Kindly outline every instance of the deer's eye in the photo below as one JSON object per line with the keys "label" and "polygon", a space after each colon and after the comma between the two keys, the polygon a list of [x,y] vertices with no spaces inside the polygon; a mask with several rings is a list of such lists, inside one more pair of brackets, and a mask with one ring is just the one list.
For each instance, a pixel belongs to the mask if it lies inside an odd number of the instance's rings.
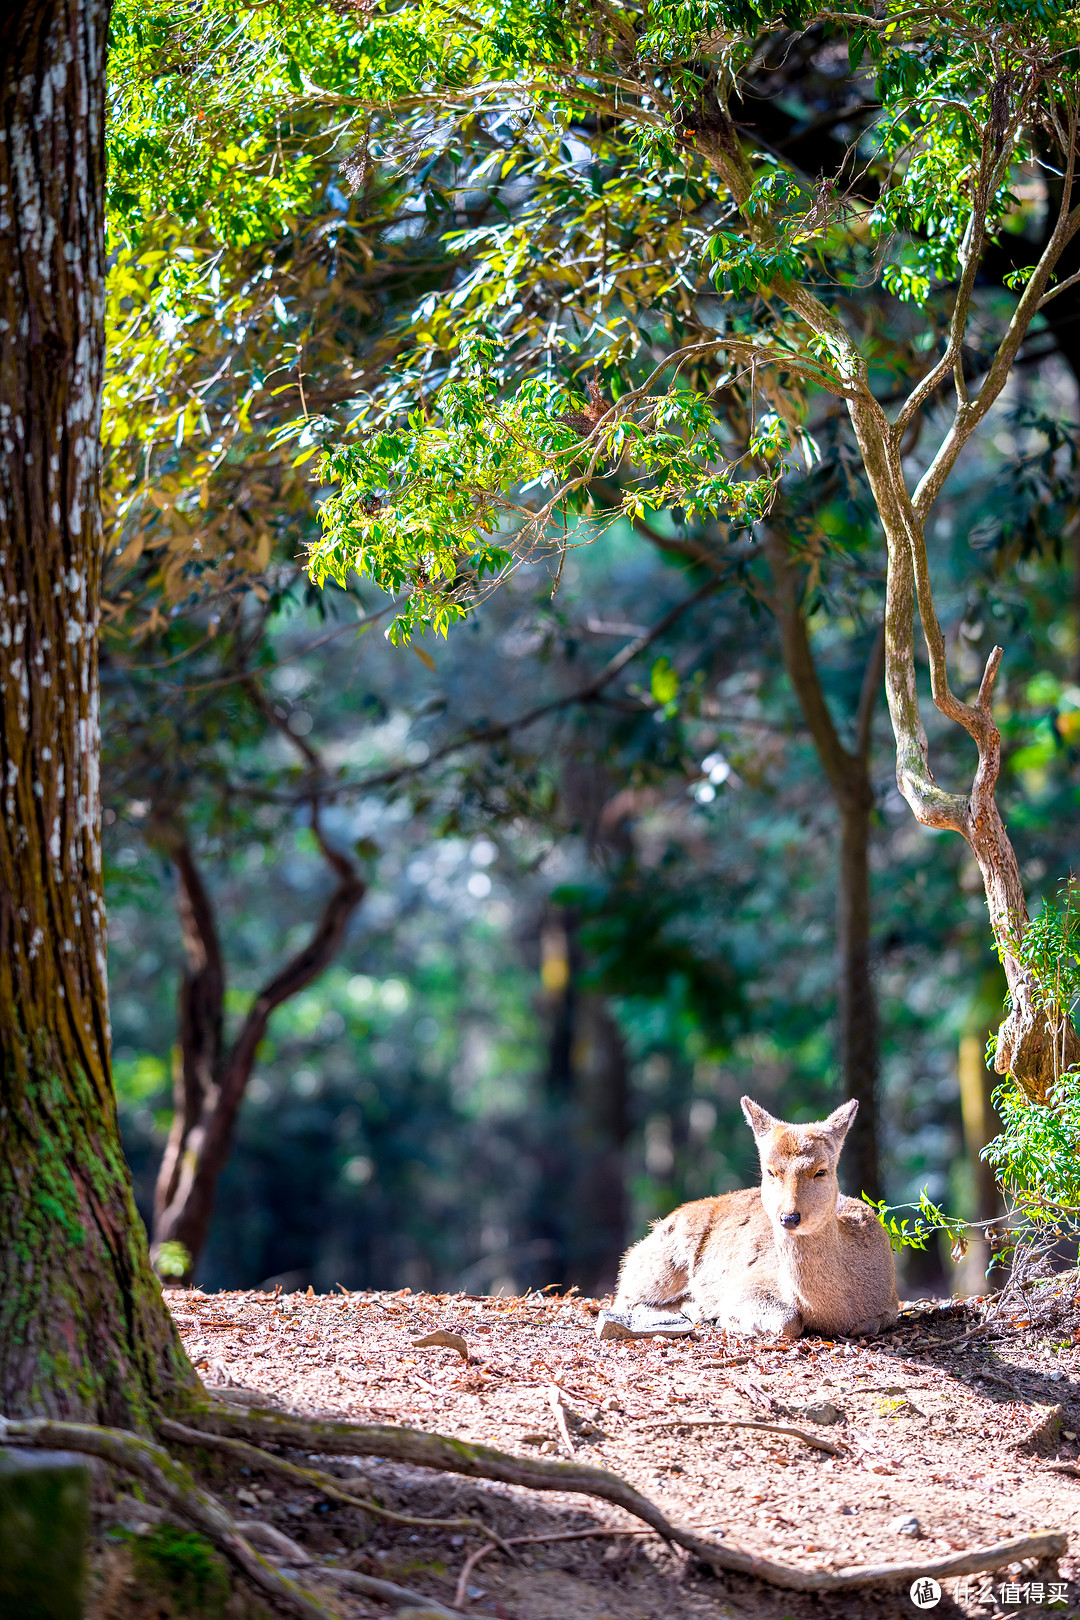
{"label": "deer's eye", "polygon": [[778,1172],[772,1169],[768,1169],[766,1173],[771,1178],[775,1179],[779,1179]]}
{"label": "deer's eye", "polygon": [[813,1179],[820,1179],[827,1175],[827,1170],[823,1168],[814,1173]]}

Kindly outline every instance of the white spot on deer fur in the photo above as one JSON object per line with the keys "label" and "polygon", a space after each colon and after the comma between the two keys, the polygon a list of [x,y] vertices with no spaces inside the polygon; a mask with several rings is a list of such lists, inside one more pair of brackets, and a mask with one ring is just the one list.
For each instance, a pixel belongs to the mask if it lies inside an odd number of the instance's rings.
{"label": "white spot on deer fur", "polygon": [[72,645],[81,639],[83,632],[83,627],[78,621],[70,620],[66,623],[65,632],[66,640],[69,645]]}
{"label": "white spot on deer fur", "polygon": [[41,928],[37,927],[32,933],[28,955],[30,960],[33,960],[37,955],[44,940],[44,935]]}
{"label": "white spot on deer fur", "polygon": [[61,827],[60,816],[54,818],[49,841],[49,852],[54,862],[59,862],[61,853]]}

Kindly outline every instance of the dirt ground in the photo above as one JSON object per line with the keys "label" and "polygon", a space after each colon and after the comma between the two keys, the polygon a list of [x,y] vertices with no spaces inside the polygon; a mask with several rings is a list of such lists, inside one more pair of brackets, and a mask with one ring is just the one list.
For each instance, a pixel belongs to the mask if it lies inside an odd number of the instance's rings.
{"label": "dirt ground", "polygon": [[[1000,1571],[986,1582],[947,1583],[937,1614],[1080,1613],[1080,1331],[1037,1331],[1021,1317],[952,1344],[980,1320],[976,1303],[916,1302],[899,1332],[870,1343],[741,1341],[705,1326],[690,1341],[600,1341],[595,1333],[598,1302],[576,1298],[393,1294],[282,1295],[172,1291],[167,1296],[186,1346],[207,1385],[254,1389],[298,1413],[402,1424],[486,1443],[518,1455],[567,1454],[619,1473],[681,1525],[784,1562],[818,1570],[943,1557],[1035,1530],[1066,1530],[1075,1547],[1057,1569]],[[832,1615],[878,1620],[919,1613],[906,1591],[814,1599],[711,1573],[651,1535],[532,1543],[515,1564],[500,1550],[488,1554],[468,1579],[464,1610],[499,1620],[780,1620]],[[317,1565],[358,1568],[452,1604],[462,1565],[481,1538],[390,1525],[271,1481],[234,1477],[226,1494],[238,1517],[273,1522],[314,1555]],[[423,1516],[472,1513],[506,1537],[636,1524],[627,1514],[586,1497],[524,1491],[385,1464],[334,1462],[332,1472],[364,1476],[383,1505]],[[717,1418],[794,1424],[843,1450],[833,1456],[794,1437],[708,1423]],[[469,1360],[450,1346],[417,1347],[413,1341],[441,1328],[465,1339]],[[387,1615],[385,1606],[334,1592],[349,1615]],[[1061,1407],[1061,1422],[1042,1441],[1024,1439],[1050,1408]],[[1051,1580],[1068,1584],[1068,1600],[1048,1610]]]}

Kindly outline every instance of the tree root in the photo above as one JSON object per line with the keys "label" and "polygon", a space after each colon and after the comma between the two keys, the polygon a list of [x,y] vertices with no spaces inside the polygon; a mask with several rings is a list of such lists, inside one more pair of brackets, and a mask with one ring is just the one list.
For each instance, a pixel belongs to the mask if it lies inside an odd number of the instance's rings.
{"label": "tree root", "polygon": [[[461,1620],[460,1610],[448,1608],[437,1600],[424,1596],[385,1580],[344,1569],[321,1569],[319,1573],[320,1578],[326,1578],[345,1590],[372,1597],[385,1603],[398,1605],[407,1604],[411,1607],[421,1609],[427,1614],[445,1616],[447,1620]],[[493,1545],[489,1542],[484,1550],[491,1550]]]}
{"label": "tree root", "polygon": [[349,1491],[341,1480],[320,1470],[307,1468],[291,1463],[247,1442],[190,1428],[171,1419],[159,1419],[155,1425],[161,1437],[194,1447],[210,1447],[227,1453],[246,1466],[277,1474],[309,1489],[317,1490],[328,1499],[394,1523],[415,1527],[477,1532],[488,1537],[491,1545],[499,1547],[511,1557],[510,1544],[482,1520],[469,1517],[433,1518],[404,1514],[375,1504],[369,1496]]}
{"label": "tree root", "polygon": [[21,1421],[0,1419],[0,1443],[70,1451],[98,1457],[121,1471],[136,1476],[167,1504],[175,1514],[211,1541],[258,1591],[268,1598],[279,1611],[303,1620],[340,1620],[340,1616],[272,1566],[244,1539],[231,1517],[215,1498],[200,1489],[187,1470],[162,1448],[133,1433],[85,1424],[39,1419]]}
{"label": "tree root", "polygon": [[607,1471],[574,1462],[518,1458],[483,1445],[406,1428],[302,1418],[297,1415],[267,1411],[238,1412],[218,1404],[188,1412],[189,1419],[203,1432],[330,1455],[375,1456],[396,1462],[539,1490],[591,1495],[619,1506],[714,1569],[749,1576],[783,1589],[807,1592],[834,1592],[863,1587],[896,1587],[923,1576],[945,1579],[997,1569],[1019,1560],[1058,1558],[1067,1550],[1067,1535],[1058,1531],[1018,1537],[953,1557],[910,1564],[886,1564],[834,1572],[809,1570],[784,1565],[735,1547],[718,1545],[670,1522],[659,1508],[622,1478]]}

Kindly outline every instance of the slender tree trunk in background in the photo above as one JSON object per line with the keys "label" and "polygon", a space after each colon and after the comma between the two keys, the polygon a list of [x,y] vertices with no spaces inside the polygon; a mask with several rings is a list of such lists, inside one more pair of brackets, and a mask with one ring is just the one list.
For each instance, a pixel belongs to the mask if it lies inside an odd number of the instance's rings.
{"label": "slender tree trunk in background", "polygon": [[843,745],[821,688],[795,578],[795,561],[779,532],[767,530],[766,547],[774,582],[772,603],[777,619],[785,667],[841,817],[837,875],[837,1052],[845,1099],[856,1099],[860,1106],[845,1146],[841,1175],[853,1195],[881,1196],[878,1099],[879,1035],[876,995],[872,976],[869,847],[873,795],[869,765],[873,710],[883,679],[883,636],[877,637],[864,673],[855,730],[855,748]]}
{"label": "slender tree trunk in background", "polygon": [[[982,1222],[994,1222],[1002,1213],[1001,1200],[993,1168],[981,1157],[982,1150],[994,1135],[994,1115],[992,1103],[993,1077],[984,1060],[985,1041],[980,1034],[969,1033],[960,1037],[958,1053],[958,1074],[965,1150],[972,1182],[974,1198],[973,1219]],[[963,1292],[978,1293],[985,1291],[987,1270],[991,1253],[990,1241],[981,1236],[972,1238],[964,1263]]]}
{"label": "slender tree trunk in background", "polygon": [[99,420],[103,362],[103,134],[107,4],[104,0],[39,0],[5,9],[0,24],[0,770],[4,806],[0,823],[0,1410],[10,1417],[41,1414],[133,1427],[145,1424],[150,1404],[195,1383],[152,1272],[120,1144],[111,1082],[98,786],[99,753],[96,645],[102,544],[99,490]]}
{"label": "slender tree trunk in background", "polygon": [[880,1196],[880,1124],[877,1092],[879,1069],[879,1034],[877,1000],[872,975],[869,840],[873,795],[868,776],[862,776],[848,802],[841,803],[841,831],[838,874],[837,934],[839,1054],[845,1098],[859,1101],[859,1111],[845,1147],[842,1176],[852,1195]]}
{"label": "slender tree trunk in background", "polygon": [[574,1076],[576,1184],[572,1200],[574,1217],[568,1261],[570,1277],[588,1295],[602,1294],[614,1289],[621,1257],[627,1242],[628,1209],[624,1152],[628,1132],[629,1068],[622,1034],[602,995],[588,993],[580,996],[577,1040],[574,1047]]}
{"label": "slender tree trunk in background", "polygon": [[316,815],[314,829],[323,855],[338,880],[306,945],[258,993],[231,1046],[224,1042],[225,971],[212,901],[189,843],[176,822],[156,821],[151,835],[171,858],[177,877],[178,907],[185,960],[178,1001],[178,1057],[174,1079],[174,1118],[156,1184],[153,1235],[155,1256],[163,1243],[182,1245],[190,1261],[182,1275],[190,1278],[206,1244],[218,1183],[232,1147],[238,1113],[273,1011],[313,982],[337,955],[352,916],[367,888],[352,860],[324,842]]}
{"label": "slender tree trunk in background", "polygon": [[537,1147],[538,1178],[530,1236],[548,1246],[550,1257],[544,1264],[544,1282],[564,1285],[572,1280],[568,1273],[570,1236],[573,1220],[570,1195],[573,1176],[569,1135],[573,1074],[573,1051],[578,999],[576,926],[574,918],[563,908],[553,908],[542,924],[540,940],[540,970],[542,1007],[548,1024],[547,1065],[543,1080],[544,1113],[541,1139]]}
{"label": "slender tree trunk in background", "polygon": [[546,918],[541,935],[541,980],[549,1025],[548,1064],[545,1080],[546,1124],[539,1155],[540,1173],[533,1237],[550,1244],[552,1259],[545,1264],[545,1282],[575,1283],[587,1294],[612,1288],[628,1235],[624,1150],[628,1132],[629,1070],[622,1036],[601,995],[581,989],[579,979],[581,967],[576,918],[565,908],[556,908]]}

